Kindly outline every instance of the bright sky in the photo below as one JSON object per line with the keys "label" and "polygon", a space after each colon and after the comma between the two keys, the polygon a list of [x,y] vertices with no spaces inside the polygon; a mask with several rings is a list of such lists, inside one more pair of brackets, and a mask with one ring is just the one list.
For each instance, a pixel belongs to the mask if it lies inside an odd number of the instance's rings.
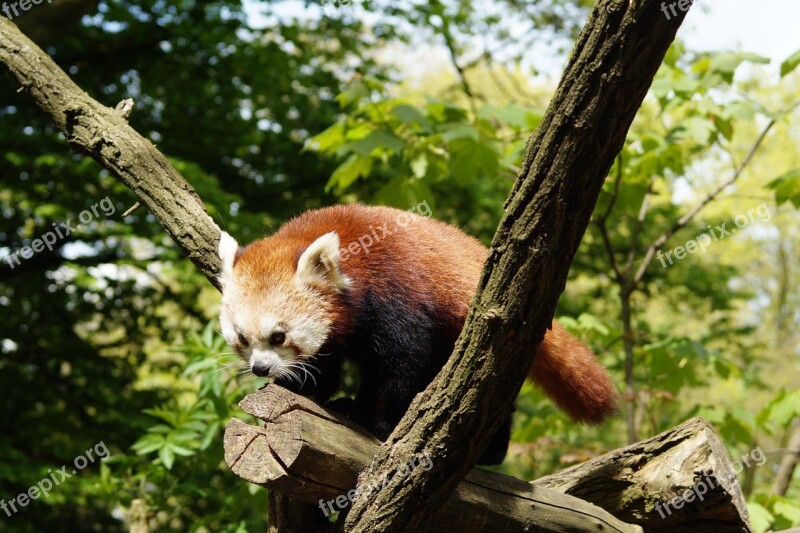
{"label": "bright sky", "polygon": [[756,3],[751,0],[696,0],[678,35],[686,42],[689,48],[697,50],[725,50],[738,49],[743,51],[754,52],[774,59],[778,64],[800,48],[800,33],[797,28],[800,17],[800,0],[762,0]]}
{"label": "bright sky", "polygon": [[[739,50],[757,53],[773,59],[772,69],[777,69],[780,63],[800,48],[800,32],[797,27],[800,16],[800,0],[765,0],[755,3],[751,0],[696,0],[678,35],[693,50],[703,51],[724,50]],[[308,6],[300,0],[278,2],[278,12],[284,16],[297,17],[319,16],[320,6]],[[253,25],[260,26],[267,21],[259,12],[259,1],[245,0],[245,8]],[[440,59],[444,64],[448,61],[444,50],[432,50],[424,45],[420,51],[428,60],[422,63],[431,64],[431,55]],[[560,61],[554,61],[551,68],[540,63],[540,67],[554,75],[560,74],[562,65]],[[406,60],[417,67],[412,70],[418,70],[419,58],[407,56]],[[677,0],[663,0],[667,3],[677,3]],[[350,0],[355,3],[360,0]]]}

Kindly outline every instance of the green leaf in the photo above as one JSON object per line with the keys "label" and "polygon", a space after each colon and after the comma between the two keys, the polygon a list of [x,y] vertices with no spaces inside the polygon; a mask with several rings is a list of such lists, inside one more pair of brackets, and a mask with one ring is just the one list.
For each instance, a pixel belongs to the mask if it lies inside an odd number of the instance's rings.
{"label": "green leaf", "polygon": [[200,449],[204,450],[208,449],[213,442],[218,430],[220,426],[220,422],[213,422],[207,426],[200,445]]}
{"label": "green leaf", "polygon": [[148,433],[155,433],[166,434],[173,430],[174,427],[163,424],[159,424],[148,428]]}
{"label": "green leaf", "polygon": [[162,420],[173,426],[177,425],[177,414],[173,411],[168,409],[160,408],[156,408],[154,409],[144,409],[143,412],[149,415]]}
{"label": "green leaf", "polygon": [[361,156],[353,154],[342,164],[334,171],[326,186],[326,190],[336,187],[340,190],[344,190],[351,186],[360,177],[366,177],[372,170],[373,161],[371,157]]}
{"label": "green leaf", "polygon": [[167,439],[170,444],[180,443],[184,444],[192,442],[197,440],[198,436],[197,432],[190,429],[183,429],[183,428],[175,431],[170,434]]}
{"label": "green leaf", "polygon": [[204,328],[202,334],[202,341],[205,347],[211,347],[213,343],[214,333],[215,333],[214,328],[214,321],[209,321]]}
{"label": "green leaf", "polygon": [[714,125],[711,121],[705,118],[697,117],[690,117],[684,121],[683,126],[686,132],[687,136],[699,144],[704,145],[708,143],[715,130]]}
{"label": "green leaf", "polygon": [[169,470],[170,470],[174,463],[175,456],[174,452],[170,446],[163,446],[159,451],[159,457],[164,466]]}
{"label": "green leaf", "polygon": [[516,129],[525,129],[535,127],[541,119],[543,115],[542,111],[523,107],[512,104],[509,104],[504,106],[486,105],[479,109],[477,115],[479,119],[496,119]]}
{"label": "green leaf", "polygon": [[158,434],[147,434],[136,441],[131,448],[139,455],[143,455],[150,453],[163,447],[166,442],[163,436]]}
{"label": "green leaf", "polygon": [[394,178],[377,192],[376,198],[377,202],[408,210],[411,206],[415,206],[423,202],[427,202],[431,209],[435,211],[435,206],[433,194],[427,185],[424,180],[411,179],[401,176]]}
{"label": "green leaf", "polygon": [[595,331],[604,336],[609,335],[609,330],[606,324],[605,324],[594,315],[587,313],[582,313],[578,318],[578,322],[583,330],[590,331],[590,330]]}
{"label": "green leaf", "polygon": [[500,155],[488,145],[484,143],[477,143],[470,140],[463,140],[452,145],[452,157],[450,165],[451,176],[455,179],[463,183],[470,183],[475,181],[479,175],[494,176],[497,172]]}
{"label": "green leaf", "polygon": [[441,101],[432,101],[428,103],[427,108],[429,115],[434,122],[445,123],[462,123],[467,120],[468,115],[465,109],[449,102]]}
{"label": "green leaf", "polygon": [[766,64],[770,63],[770,59],[756,54],[743,52],[725,52],[716,54],[711,60],[710,65],[710,70],[719,72],[727,82],[731,83],[734,73],[743,62],[747,62],[761,64]]}
{"label": "green leaf", "polygon": [[685,98],[688,98],[695,94],[700,90],[701,81],[687,77],[677,79],[672,85],[673,90],[679,95]]}
{"label": "green leaf", "polygon": [[198,360],[186,366],[182,372],[182,376],[189,376],[214,367],[223,360],[218,360],[209,356],[208,358]]}
{"label": "green leaf", "polygon": [[789,74],[795,70],[800,64],[800,50],[798,50],[794,53],[782,63],[780,68],[780,72],[781,78]]}
{"label": "green leaf", "polygon": [[723,107],[720,114],[727,119],[734,118],[749,121],[758,113],[758,109],[751,103],[746,101],[735,101]]}
{"label": "green leaf", "polygon": [[416,123],[424,129],[429,131],[431,128],[431,124],[417,108],[407,104],[401,104],[392,108],[391,113],[398,118],[402,122],[408,124]]}
{"label": "green leaf", "polygon": [[731,122],[719,116],[714,116],[714,125],[723,137],[729,141],[732,139],[733,133],[733,128]]}
{"label": "green leaf", "polygon": [[775,518],[769,511],[758,503],[748,502],[747,504],[747,508],[751,523],[755,532],[758,533],[763,533],[770,529],[770,527]]}
{"label": "green leaf", "polygon": [[195,455],[196,451],[174,444],[168,445],[176,455],[185,456],[190,456]]}
{"label": "green leaf", "polygon": [[774,514],[784,517],[789,522],[792,524],[800,524],[800,506],[788,500],[782,498],[774,503],[772,510]]}
{"label": "green leaf", "polygon": [[346,90],[339,94],[336,98],[342,108],[345,108],[353,106],[357,104],[365,97],[369,95],[369,90],[365,84],[359,80],[355,80]]}
{"label": "green leaf", "polygon": [[309,139],[303,148],[303,151],[315,151],[323,153],[334,153],[345,141],[345,122],[336,122],[331,126],[315,136]]}
{"label": "green leaf", "polygon": [[775,191],[776,202],[780,205],[786,202],[791,202],[796,208],[800,208],[800,169],[795,169],[771,181],[766,187]]}
{"label": "green leaf", "polygon": [[442,135],[442,139],[447,142],[451,142],[458,139],[467,138],[477,142],[480,137],[478,130],[473,126],[469,124],[460,124],[456,125],[445,125],[448,129]]}
{"label": "green leaf", "polygon": [[767,404],[758,416],[758,420],[762,423],[767,421],[777,425],[780,427],[785,428],[793,421],[795,417],[800,416],[800,390],[796,390],[790,393],[786,393],[783,389],[771,402]]}
{"label": "green leaf", "polygon": [[341,149],[345,151],[349,151],[364,156],[370,155],[375,150],[379,148],[386,148],[397,153],[403,150],[404,144],[403,140],[387,130],[380,129],[372,132],[364,138],[345,144]]}

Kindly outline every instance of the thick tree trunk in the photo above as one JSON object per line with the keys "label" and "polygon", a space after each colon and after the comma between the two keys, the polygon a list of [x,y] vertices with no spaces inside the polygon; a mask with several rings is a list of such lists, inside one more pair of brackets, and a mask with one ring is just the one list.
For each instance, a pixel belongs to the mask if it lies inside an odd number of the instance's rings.
{"label": "thick tree trunk", "polygon": [[343,530],[355,532],[419,531],[446,501],[470,469],[512,405],[546,329],[550,326],[556,303],[564,287],[569,267],[588,223],[606,175],[623,144],[626,133],[685,14],[667,20],[657,3],[650,0],[601,0],[596,3],[574,49],[564,75],[537,132],[530,138],[519,178],[505,207],[506,212],[495,235],[473,304],[455,351],[441,372],[423,393],[419,394],[361,481],[371,486],[393,472],[404,460],[423,449],[430,450],[436,469],[413,471],[403,483],[391,484],[371,498],[357,501],[346,519]]}
{"label": "thick tree trunk", "polygon": [[[529,484],[505,475],[475,469],[470,472],[424,530],[436,533],[464,530],[473,533],[532,531],[635,531],[635,524],[649,531],[749,532],[747,513],[732,463],[712,427],[698,417],[653,438],[613,452]],[[324,519],[333,513],[346,510],[354,495],[358,474],[367,467],[381,444],[364,430],[311,401],[272,384],[261,391],[245,398],[239,406],[266,423],[262,428],[233,419],[225,432],[225,458],[234,473],[246,480],[291,496],[295,505],[301,500],[310,503],[294,516],[303,520],[307,531],[323,531],[331,525]],[[425,448],[414,456],[402,458],[400,469],[384,481],[388,484],[400,483],[410,469],[436,469]],[[282,527],[279,531],[296,531],[296,527]],[[369,490],[357,499],[373,497]]]}
{"label": "thick tree trunk", "polygon": [[[529,142],[521,175],[506,205],[506,212],[494,239],[473,307],[452,358],[427,390],[419,395],[364,477],[363,484],[374,485],[416,453],[427,449],[436,468],[414,470],[404,481],[382,488],[371,498],[358,500],[347,517],[345,528],[354,531],[419,531],[448,499],[474,463],[503,417],[496,414],[509,411],[538,345],[549,325],[571,262],[587,224],[607,172],[624,140],[625,134],[682,19],[682,13],[667,22],[656,3],[645,0],[599,0],[595,6],[542,124]],[[162,224],[181,249],[216,287],[220,264],[217,251],[220,230],[207,215],[196,193],[149,141],[129,127],[122,112],[101,105],[86,95],[39,49],[11,23],[0,16],[0,60],[64,134],[72,146],[88,154],[122,180]],[[273,500],[277,512],[291,510],[292,505]]]}

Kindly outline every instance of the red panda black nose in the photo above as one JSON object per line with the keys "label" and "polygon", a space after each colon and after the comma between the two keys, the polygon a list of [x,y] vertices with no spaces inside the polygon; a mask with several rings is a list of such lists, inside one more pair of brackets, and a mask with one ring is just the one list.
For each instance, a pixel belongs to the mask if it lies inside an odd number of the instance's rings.
{"label": "red panda black nose", "polygon": [[267,364],[262,362],[254,362],[251,366],[251,370],[256,376],[263,377],[269,376],[271,367]]}

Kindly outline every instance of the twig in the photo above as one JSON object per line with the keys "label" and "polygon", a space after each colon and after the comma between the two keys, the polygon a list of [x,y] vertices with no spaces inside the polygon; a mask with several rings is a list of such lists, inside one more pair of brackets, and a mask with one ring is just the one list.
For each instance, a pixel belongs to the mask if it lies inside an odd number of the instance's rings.
{"label": "twig", "polygon": [[647,269],[652,262],[655,255],[656,250],[665,244],[668,239],[694,219],[694,218],[704,207],[712,201],[725,189],[737,181],[763,142],[769,132],[776,123],[776,119],[771,119],[752,146],[745,158],[734,171],[733,175],[705,197],[698,205],[681,217],[666,231],[660,236],[649,246],[641,263],[636,273],[631,281],[631,286],[634,287],[642,280]]}

